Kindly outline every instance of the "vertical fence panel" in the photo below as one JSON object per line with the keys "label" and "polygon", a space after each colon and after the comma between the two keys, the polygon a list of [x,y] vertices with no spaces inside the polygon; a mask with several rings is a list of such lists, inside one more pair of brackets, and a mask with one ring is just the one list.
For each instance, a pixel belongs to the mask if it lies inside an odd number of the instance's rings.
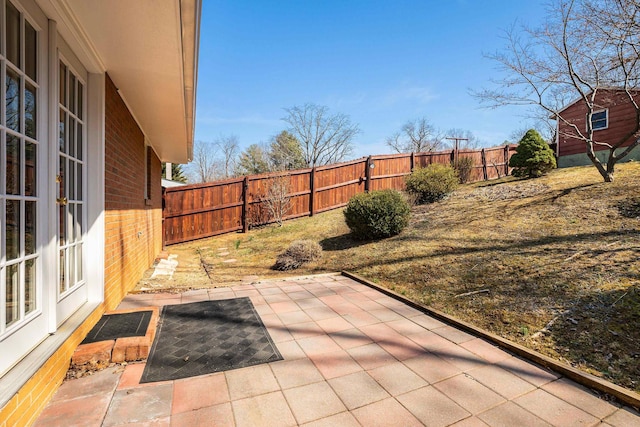
{"label": "vertical fence panel", "polygon": [[[271,220],[264,201],[272,184],[280,182],[286,186],[290,209],[284,219],[310,215],[344,206],[351,197],[366,190],[404,189],[404,178],[415,168],[425,167],[433,163],[450,164],[456,153],[452,150],[437,152],[371,156],[353,161],[307,169],[244,177],[209,183],[168,188],[164,189],[163,208],[163,244],[168,245],[236,231],[247,231],[252,225],[266,223]],[[459,150],[459,158],[472,157],[473,164],[469,182],[501,178],[510,172],[508,161],[515,152],[515,145],[477,150]]]}

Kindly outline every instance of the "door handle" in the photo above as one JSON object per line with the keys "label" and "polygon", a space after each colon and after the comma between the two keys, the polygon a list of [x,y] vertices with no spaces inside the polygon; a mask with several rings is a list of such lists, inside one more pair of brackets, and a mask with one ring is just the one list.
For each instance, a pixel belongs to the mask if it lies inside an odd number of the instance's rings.
{"label": "door handle", "polygon": [[56,200],[59,205],[63,206],[67,205],[68,201],[66,197],[60,197],[62,198],[57,198]]}

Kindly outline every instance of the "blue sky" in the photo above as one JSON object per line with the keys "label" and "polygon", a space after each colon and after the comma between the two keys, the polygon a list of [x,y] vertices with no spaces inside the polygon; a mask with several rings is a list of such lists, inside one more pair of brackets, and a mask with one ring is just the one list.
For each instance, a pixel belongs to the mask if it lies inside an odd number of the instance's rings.
{"label": "blue sky", "polygon": [[528,125],[524,107],[507,107],[491,110],[481,108],[477,100],[470,96],[469,90],[490,86],[490,79],[501,79],[495,63],[482,55],[503,49],[503,32],[516,21],[536,26],[544,16],[543,2],[535,0],[416,0],[370,1],[350,0],[276,0],[272,1],[226,0],[204,0],[201,28],[195,140],[213,142],[218,136],[237,135],[242,149],[253,143],[268,142],[270,138],[286,128],[284,109],[309,102],[329,107],[330,111],[344,113],[360,126],[361,132],[356,138],[353,157],[391,152],[383,142],[408,120],[425,117],[438,129],[460,128],[471,131],[488,146],[500,144],[514,131]]}

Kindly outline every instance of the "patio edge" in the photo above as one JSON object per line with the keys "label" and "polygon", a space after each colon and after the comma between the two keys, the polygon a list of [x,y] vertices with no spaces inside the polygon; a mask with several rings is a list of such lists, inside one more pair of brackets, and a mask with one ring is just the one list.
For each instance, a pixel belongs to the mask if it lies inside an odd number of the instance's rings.
{"label": "patio edge", "polygon": [[614,396],[620,401],[635,408],[640,410],[640,395],[632,391],[558,361],[550,357],[516,343],[444,313],[413,301],[397,293],[347,271],[341,271],[342,275],[374,289],[422,312],[479,337],[487,340],[519,356],[548,368],[569,378],[586,387]]}

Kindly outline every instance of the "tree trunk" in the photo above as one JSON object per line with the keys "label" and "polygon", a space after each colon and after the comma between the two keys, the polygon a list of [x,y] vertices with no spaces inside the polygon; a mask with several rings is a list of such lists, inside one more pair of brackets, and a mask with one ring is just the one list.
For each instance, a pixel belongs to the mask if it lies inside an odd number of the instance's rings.
{"label": "tree trunk", "polygon": [[592,145],[588,143],[587,150],[587,155],[600,174],[603,178],[605,182],[613,182],[614,177],[613,175],[613,171],[616,159],[613,157],[613,162],[611,162],[612,158],[612,155],[610,154],[606,170],[602,163],[596,156]]}

